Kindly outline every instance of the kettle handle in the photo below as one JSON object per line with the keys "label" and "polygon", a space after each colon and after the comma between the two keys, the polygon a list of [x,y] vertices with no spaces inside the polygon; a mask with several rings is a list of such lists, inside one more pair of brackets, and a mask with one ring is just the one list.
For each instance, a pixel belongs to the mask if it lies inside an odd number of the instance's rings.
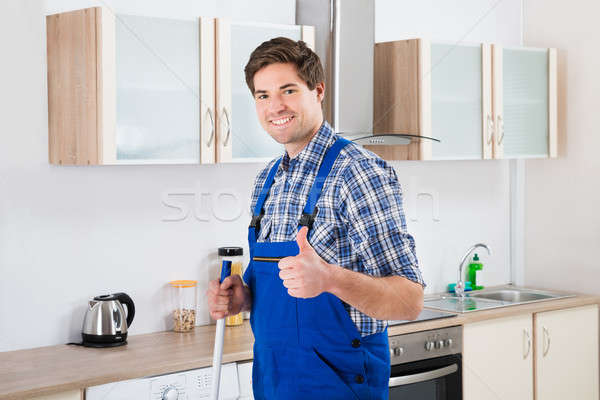
{"label": "kettle handle", "polygon": [[126,305],[127,309],[127,316],[126,320],[127,324],[127,328],[129,328],[134,318],[135,312],[135,307],[133,301],[130,296],[129,296],[125,293],[119,292],[121,293],[115,293],[113,294],[119,302],[120,302]]}

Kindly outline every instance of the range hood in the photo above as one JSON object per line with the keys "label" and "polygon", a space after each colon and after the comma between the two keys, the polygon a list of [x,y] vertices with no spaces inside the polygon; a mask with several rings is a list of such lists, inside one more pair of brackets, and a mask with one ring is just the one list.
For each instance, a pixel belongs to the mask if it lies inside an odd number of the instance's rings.
{"label": "range hood", "polygon": [[375,20],[375,0],[296,0],[296,24],[315,26],[315,51],[322,60],[325,74],[326,95],[324,101],[325,118],[330,122],[335,132],[348,139],[362,145],[405,145],[410,143],[412,138],[439,140],[413,134],[394,132],[381,132],[373,133],[373,107]]}

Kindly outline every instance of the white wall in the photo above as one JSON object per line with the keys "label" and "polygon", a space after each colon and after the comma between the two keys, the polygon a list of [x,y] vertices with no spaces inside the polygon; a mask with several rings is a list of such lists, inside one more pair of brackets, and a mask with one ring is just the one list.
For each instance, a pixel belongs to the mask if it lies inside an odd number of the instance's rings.
{"label": "white wall", "polygon": [[482,242],[488,244],[492,249],[492,255],[488,256],[485,251],[479,253],[485,270],[478,272],[478,282],[484,285],[495,285],[507,283],[510,279],[510,250],[509,223],[510,213],[509,172],[508,163],[504,161],[440,161],[416,162],[393,162],[403,188],[408,227],[409,232],[414,235],[421,269],[428,286],[425,293],[444,292],[449,282],[456,282],[459,262],[470,246]]}
{"label": "white wall", "polygon": [[[225,216],[241,207],[228,198],[198,203],[200,217],[207,213],[208,222],[195,218],[193,211],[182,221],[162,221],[177,211],[161,204],[161,197],[167,192],[210,192],[213,200],[222,191],[235,193],[242,203],[247,202],[253,178],[262,165],[54,167],[47,163],[47,100],[44,14],[92,5],[99,2],[45,0],[12,0],[0,2],[0,46],[3,50],[3,61],[0,65],[0,267],[0,352],[78,340],[86,301],[95,295],[123,291],[131,295],[137,305],[136,317],[129,333],[136,334],[168,329],[170,305],[166,283],[173,279],[199,279],[202,294],[209,278],[216,275],[215,248],[224,245],[246,245],[247,213],[232,222],[219,221],[216,216]],[[509,278],[509,165],[504,161],[460,162],[394,162],[404,189],[409,230],[416,236],[418,254],[429,292],[443,290],[448,282],[455,280],[457,263],[468,246],[480,240],[493,246],[494,256],[483,259],[485,265],[483,284],[506,283]],[[446,11],[444,15],[423,15],[427,4],[416,14],[424,24],[448,26],[448,40],[455,40],[458,32],[454,22],[459,19],[467,31],[480,17],[480,6],[471,3]],[[241,8],[255,20],[285,23],[293,23],[295,1],[263,1]],[[215,1],[201,1],[202,8],[193,8],[195,14],[232,16],[241,19],[240,1]],[[118,12],[135,13],[149,4],[155,14],[166,2],[114,1],[105,2]],[[521,15],[515,12],[499,16],[491,13],[478,24],[498,25],[498,18],[505,22],[509,36],[521,37],[512,28]],[[186,7],[198,7],[199,1],[169,2],[169,16],[186,17]],[[209,323],[205,301],[201,299],[199,323]],[[193,195],[178,196],[182,203],[193,206]],[[412,2],[402,10],[407,19],[415,6]],[[396,34],[410,34],[396,26]],[[467,12],[474,7],[474,16]],[[416,196],[421,192],[433,195]]]}
{"label": "white wall", "polygon": [[[227,217],[234,213],[227,208],[247,210],[247,204],[234,204],[229,197],[215,199],[221,191],[231,192],[247,203],[253,179],[262,165],[161,166],[56,167],[48,164],[45,14],[101,4],[97,2],[71,1],[12,0],[0,2],[0,46],[3,50],[0,79],[0,133],[0,351],[78,341],[87,300],[96,295],[119,291],[127,292],[136,302],[136,315],[130,334],[166,330],[169,326],[170,299],[166,282],[175,279],[197,279],[203,295],[209,276],[216,276],[216,250],[219,246],[246,244],[247,214],[232,222],[220,222],[215,216]],[[206,195],[198,206],[200,217],[208,213],[209,222],[196,219],[193,212],[182,222],[162,221],[178,212],[161,204],[162,194],[178,191],[211,192],[213,203]],[[253,16],[273,23],[295,23],[295,1],[265,1],[253,2]],[[234,2],[215,1],[201,1],[206,13],[194,5],[193,14],[228,16]],[[105,2],[117,12],[133,13],[142,8],[142,2],[122,1]],[[191,208],[194,203],[193,194],[173,198]],[[190,0],[167,3],[181,8],[201,3]],[[200,309],[202,323],[210,322],[203,300]],[[154,1],[152,5],[166,7],[164,2]],[[176,17],[185,17],[180,9]]]}
{"label": "white wall", "polygon": [[[473,244],[483,242],[489,244],[493,251],[493,256],[481,255],[485,270],[478,272],[478,278],[485,286],[510,282],[511,276],[511,250],[510,245],[511,223],[511,197],[509,161],[437,161],[433,162],[394,162],[407,198],[406,211],[409,218],[409,230],[416,238],[418,256],[429,287],[427,293],[444,291],[448,282],[456,282],[458,264],[465,251]],[[498,43],[507,46],[517,46],[521,44],[521,22],[522,0],[463,0],[449,1],[427,0],[418,2],[389,0],[375,0],[375,41],[380,42],[422,37],[432,40],[459,43]],[[430,207],[431,200],[430,196],[421,196],[415,201],[416,194],[430,190],[439,197],[440,221],[434,221],[430,218],[411,222],[410,217],[416,212],[421,212],[423,207]],[[412,180],[417,180],[418,184],[406,185]]]}
{"label": "white wall", "polygon": [[600,54],[597,50],[600,28],[597,17],[600,13],[600,5],[597,1],[581,0],[566,2],[555,0],[524,0],[524,43],[529,46],[558,48],[558,66],[559,158],[555,160],[527,160],[525,180],[526,191],[525,226],[525,280],[527,285],[600,294],[600,266],[596,254],[600,246],[600,214],[598,206],[600,202],[600,160],[598,156],[600,116],[597,109],[600,104],[600,76],[597,71],[600,64]]}
{"label": "white wall", "polygon": [[521,12],[522,0],[422,0],[418,1],[376,0],[376,6],[375,13],[376,23],[375,42],[381,42],[421,37],[438,41],[499,43],[506,45],[521,45]]}

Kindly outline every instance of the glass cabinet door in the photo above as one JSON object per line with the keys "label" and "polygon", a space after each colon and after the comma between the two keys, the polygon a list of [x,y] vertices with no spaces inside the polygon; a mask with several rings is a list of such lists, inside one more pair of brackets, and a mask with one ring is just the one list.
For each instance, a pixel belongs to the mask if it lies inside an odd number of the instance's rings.
{"label": "glass cabinet door", "polygon": [[181,20],[125,15],[117,15],[115,19],[116,129],[115,137],[116,163],[198,163],[200,148],[200,33],[198,20]]}
{"label": "glass cabinet door", "polygon": [[263,42],[276,37],[285,37],[295,40],[304,40],[311,45],[303,35],[303,26],[231,22],[226,19],[217,19],[217,74],[219,83],[217,89],[218,140],[217,145],[217,162],[238,161],[261,161],[270,160],[283,154],[285,148],[273,139],[269,135],[261,126],[256,113],[254,101],[245,80],[244,68],[249,59],[251,52]]}
{"label": "glass cabinet door", "polygon": [[[501,74],[498,88],[502,90],[501,97],[502,110],[496,116],[496,122],[497,158],[513,158],[548,157],[549,151],[549,49],[513,48],[502,48],[501,53]],[[498,55],[500,51],[494,50],[494,57]]]}
{"label": "glass cabinet door", "polygon": [[487,83],[483,81],[485,62],[484,45],[461,45],[437,43],[433,42],[431,46],[431,66],[430,71],[423,71],[424,74],[430,73],[431,85],[431,135],[441,141],[431,143],[431,158],[435,160],[482,159],[484,143],[483,132],[484,114],[488,115],[484,107],[484,96],[490,91],[483,91]]}

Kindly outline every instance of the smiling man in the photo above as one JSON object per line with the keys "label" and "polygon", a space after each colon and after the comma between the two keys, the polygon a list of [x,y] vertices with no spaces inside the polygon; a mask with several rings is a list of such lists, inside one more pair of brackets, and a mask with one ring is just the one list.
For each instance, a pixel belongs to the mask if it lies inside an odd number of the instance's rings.
{"label": "smiling man", "polygon": [[276,38],[262,44],[252,53],[245,69],[247,84],[255,100],[257,115],[265,131],[275,140],[285,146],[285,153],[268,164],[257,177],[252,198],[253,217],[249,229],[250,263],[244,275],[246,286],[238,276],[211,282],[207,294],[211,317],[217,319],[251,309],[251,323],[254,335],[253,391],[255,399],[387,399],[390,367],[386,320],[415,319],[422,309],[424,283],[418,267],[413,237],[406,232],[401,190],[394,169],[378,156],[336,135],[323,117],[322,104],[325,91],[323,69],[318,56],[301,41],[297,42],[284,38]]}

